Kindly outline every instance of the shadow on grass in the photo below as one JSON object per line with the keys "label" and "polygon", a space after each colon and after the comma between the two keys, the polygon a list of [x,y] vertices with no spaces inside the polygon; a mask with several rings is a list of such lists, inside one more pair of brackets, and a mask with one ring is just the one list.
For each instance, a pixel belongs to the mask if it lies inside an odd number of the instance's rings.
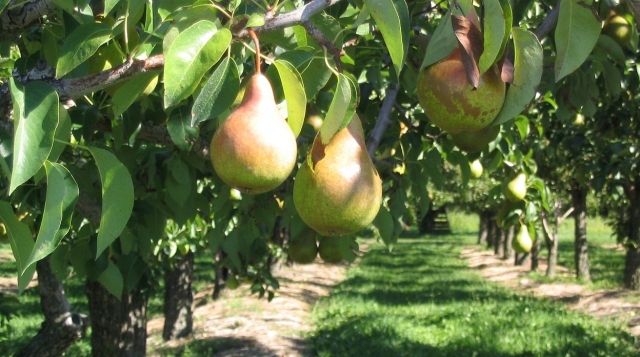
{"label": "shadow on grass", "polygon": [[390,254],[385,248],[373,247],[358,266],[351,269],[348,278],[337,286],[329,298],[322,300],[314,311],[316,329],[312,335],[314,347],[320,357],[347,356],[440,356],[446,357],[471,356],[479,357],[546,356],[580,357],[585,356],[637,356],[633,338],[616,326],[565,309],[559,304],[513,293],[504,288],[485,282],[475,273],[471,272],[459,258],[461,243],[452,236],[427,236],[422,238],[401,240]]}
{"label": "shadow on grass", "polygon": [[[589,261],[591,277],[594,286],[598,288],[617,288],[623,286],[623,277],[625,256],[625,252],[610,248],[604,248],[598,245],[593,244],[589,246]],[[559,248],[558,264],[570,268],[572,276],[575,276],[574,249],[573,241],[559,241]]]}

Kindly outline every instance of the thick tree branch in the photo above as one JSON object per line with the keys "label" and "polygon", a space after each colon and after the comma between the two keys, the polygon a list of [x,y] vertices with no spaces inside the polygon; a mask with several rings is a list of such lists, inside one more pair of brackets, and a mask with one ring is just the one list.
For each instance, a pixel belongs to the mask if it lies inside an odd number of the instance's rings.
{"label": "thick tree branch", "polygon": [[334,43],[327,38],[318,28],[309,21],[303,21],[302,24],[311,38],[322,47],[326,48],[328,52],[332,54],[334,58],[338,72],[342,73],[342,66],[341,57],[345,52],[336,47]]}
{"label": "thick tree branch", "polygon": [[367,150],[370,156],[373,158],[375,157],[375,152],[380,144],[382,138],[386,130],[391,123],[390,115],[395,103],[396,97],[399,90],[399,85],[396,83],[390,83],[386,90],[385,97],[382,104],[377,121],[367,143]]}
{"label": "thick tree branch", "polygon": [[41,18],[52,13],[56,6],[52,0],[12,0],[7,6],[0,17],[0,22],[2,25],[2,33],[0,33],[0,42],[16,39],[23,30],[36,22]]}

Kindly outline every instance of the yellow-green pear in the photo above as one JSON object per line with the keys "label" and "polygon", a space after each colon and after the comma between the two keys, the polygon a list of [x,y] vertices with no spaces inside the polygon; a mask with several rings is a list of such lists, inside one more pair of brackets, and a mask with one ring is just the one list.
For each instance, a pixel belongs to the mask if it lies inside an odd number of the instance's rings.
{"label": "yellow-green pear", "polygon": [[526,225],[521,225],[518,233],[512,241],[512,247],[516,253],[528,253],[532,248],[533,244],[533,240],[529,234],[528,229]]}
{"label": "yellow-green pear", "polygon": [[341,237],[323,237],[319,244],[318,251],[320,257],[324,262],[329,263],[340,263],[343,259],[342,254],[340,250],[340,239],[345,239]]}
{"label": "yellow-green pear", "polygon": [[246,88],[242,102],[219,127],[214,134],[210,148],[211,161],[214,169],[220,178],[227,184],[243,193],[254,194],[262,193],[272,190],[284,182],[293,170],[297,157],[297,145],[295,136],[277,108],[272,88],[266,76],[256,72],[251,78]]}
{"label": "yellow-green pear", "polygon": [[507,184],[506,189],[504,193],[506,198],[511,201],[514,202],[520,201],[524,199],[526,195],[527,191],[526,181],[527,177],[524,173],[520,173],[512,180]]}
{"label": "yellow-green pear", "polygon": [[483,172],[483,168],[482,164],[479,160],[475,159],[470,165],[470,169],[471,175],[472,178],[476,179],[480,178]]}
{"label": "yellow-green pear", "polygon": [[350,234],[361,230],[370,224],[376,216],[381,205],[382,193],[381,180],[366,149],[364,133],[359,117],[355,114],[348,126],[336,133],[326,146],[322,143],[321,135],[316,136],[311,149],[296,175],[293,191],[294,204],[302,220],[310,227],[324,236],[336,236]]}
{"label": "yellow-green pear", "polygon": [[238,288],[240,284],[238,280],[235,275],[231,274],[230,274],[227,279],[226,282],[226,287],[231,290],[234,290]]}
{"label": "yellow-green pear", "polygon": [[314,261],[318,253],[318,247],[316,241],[316,237],[317,233],[311,228],[307,227],[301,234],[293,239],[289,245],[288,254],[293,262],[301,264],[308,264]]}

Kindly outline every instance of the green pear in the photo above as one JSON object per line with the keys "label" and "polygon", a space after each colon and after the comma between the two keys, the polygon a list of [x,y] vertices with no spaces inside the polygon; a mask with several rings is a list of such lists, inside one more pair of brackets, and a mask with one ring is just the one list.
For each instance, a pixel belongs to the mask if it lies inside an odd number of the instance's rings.
{"label": "green pear", "polygon": [[227,279],[226,282],[226,287],[231,290],[234,290],[238,288],[240,284],[235,275],[231,274],[230,274]]}
{"label": "green pear", "polygon": [[219,127],[214,134],[210,148],[211,161],[214,169],[220,178],[227,184],[243,193],[254,194],[262,193],[272,190],[284,182],[291,173],[295,165],[297,157],[297,145],[295,136],[277,108],[272,88],[266,76],[256,73],[250,80],[246,88],[242,102]]}
{"label": "green pear", "polygon": [[456,134],[451,134],[454,145],[463,151],[470,153],[480,152],[491,142],[496,139],[500,131],[500,125],[492,126],[479,131],[471,132],[464,131]]}
{"label": "green pear", "polygon": [[355,114],[348,126],[336,133],[325,147],[319,133],[315,140],[311,149],[296,175],[293,191],[294,204],[302,220],[310,227],[324,236],[336,236],[350,234],[361,230],[370,224],[376,216],[380,207],[382,198],[382,185],[381,180],[366,149],[364,133],[359,117]]}
{"label": "green pear", "polygon": [[476,159],[470,165],[471,177],[475,179],[476,179],[480,178],[483,172],[483,166],[481,162],[480,161]]}
{"label": "green pear", "polygon": [[317,233],[311,228],[307,227],[301,234],[293,239],[289,245],[288,254],[293,262],[301,264],[308,264],[314,261],[318,253],[318,247],[316,243],[316,237]]}
{"label": "green pear", "polygon": [[340,239],[345,239],[341,237],[323,237],[319,244],[318,251],[320,257],[324,262],[329,263],[340,263],[343,259],[342,254],[340,250]]}
{"label": "green pear", "polygon": [[533,245],[533,240],[529,234],[528,229],[526,225],[521,225],[518,233],[512,241],[512,247],[516,253],[529,253]]}
{"label": "green pear", "polygon": [[527,177],[524,173],[520,173],[512,180],[508,183],[504,192],[506,198],[510,201],[515,202],[523,200],[525,198],[527,191],[526,181]]}

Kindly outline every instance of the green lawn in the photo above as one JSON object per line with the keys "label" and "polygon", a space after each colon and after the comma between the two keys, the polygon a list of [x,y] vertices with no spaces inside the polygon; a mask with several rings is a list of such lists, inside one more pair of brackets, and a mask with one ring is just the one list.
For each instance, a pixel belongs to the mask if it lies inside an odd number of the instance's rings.
{"label": "green lawn", "polygon": [[330,296],[319,303],[313,313],[315,328],[311,338],[320,357],[376,356],[426,356],[461,357],[551,356],[566,357],[613,356],[617,357],[638,356],[632,337],[622,330],[621,326],[599,321],[586,315],[566,310],[561,304],[513,293],[497,284],[485,282],[476,272],[471,271],[459,257],[462,246],[476,242],[475,234],[444,236],[429,236],[401,239],[390,253],[384,246],[376,245],[363,258],[360,264],[350,269],[346,280],[338,285]]}

